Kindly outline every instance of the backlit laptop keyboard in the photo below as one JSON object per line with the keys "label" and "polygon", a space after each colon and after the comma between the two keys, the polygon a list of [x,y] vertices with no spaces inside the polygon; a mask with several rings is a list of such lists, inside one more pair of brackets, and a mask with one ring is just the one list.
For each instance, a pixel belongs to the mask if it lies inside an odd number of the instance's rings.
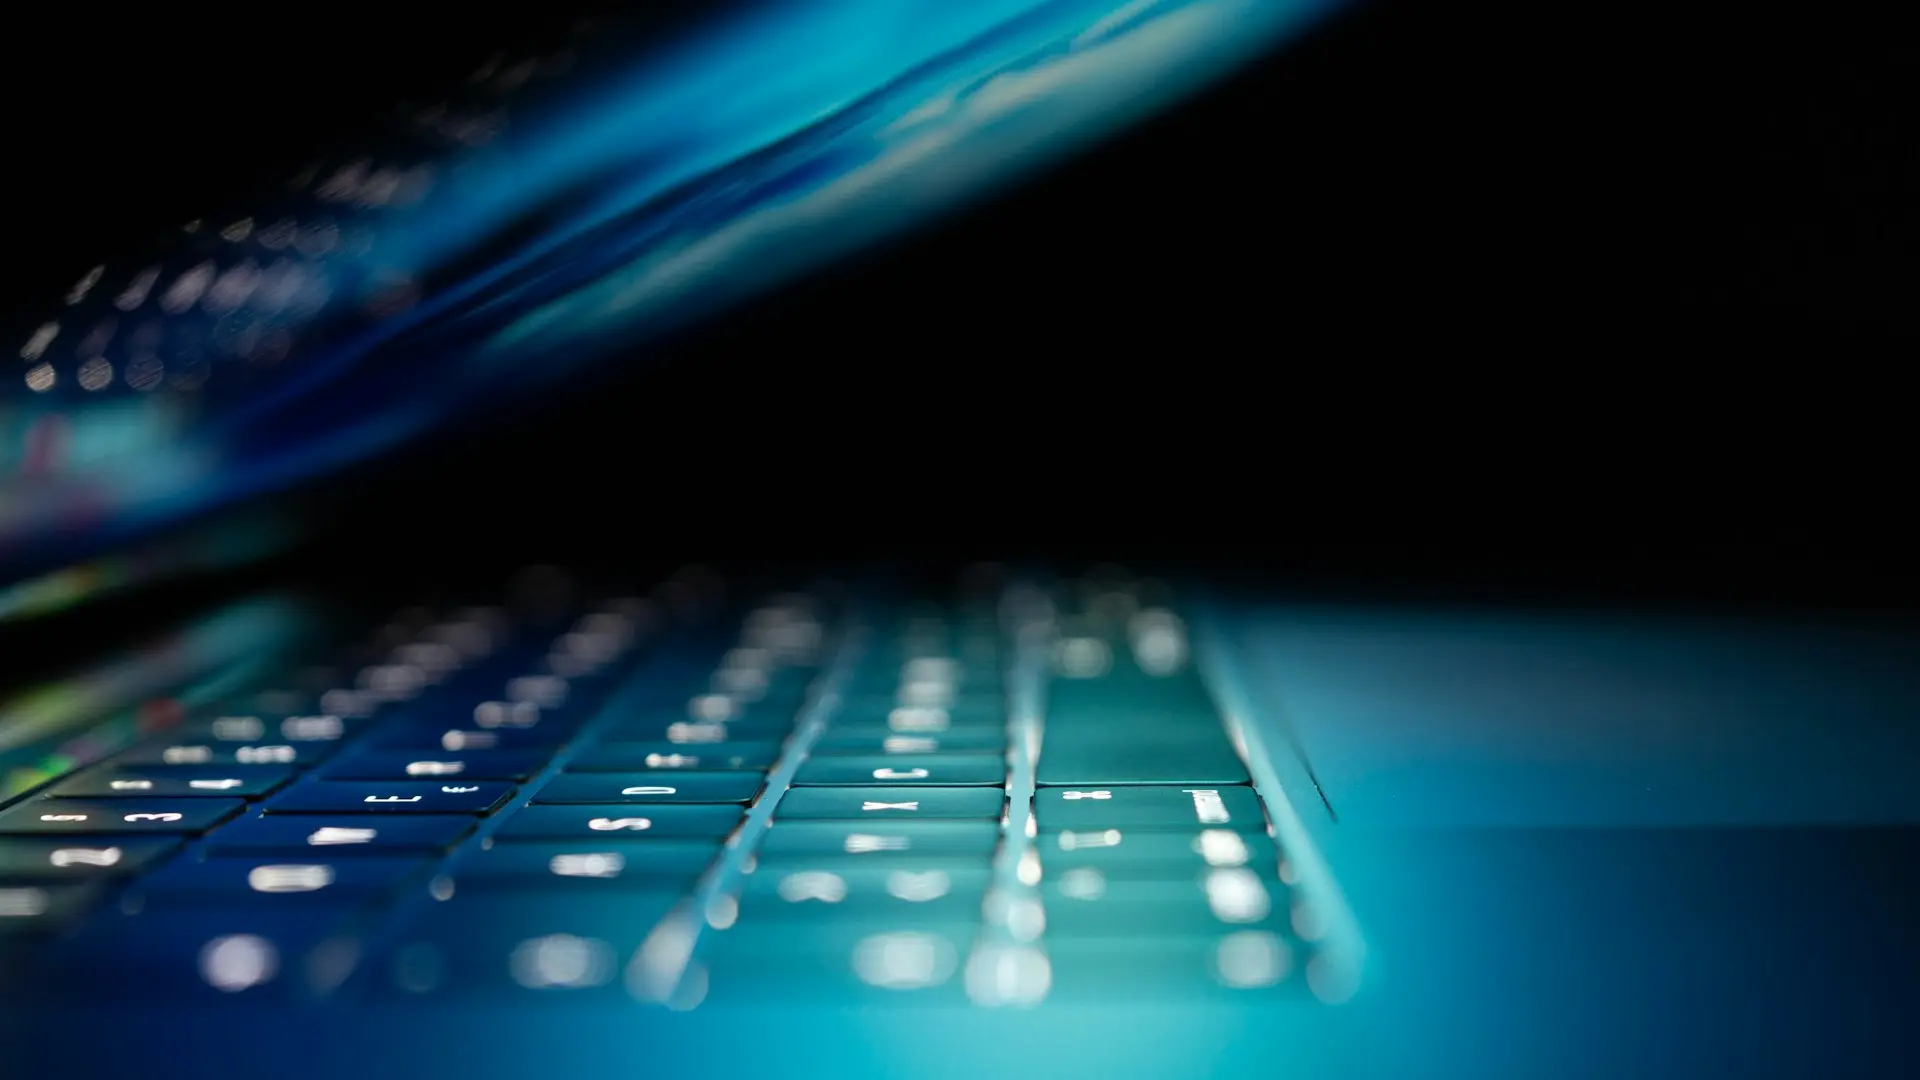
{"label": "backlit laptop keyboard", "polygon": [[816,999],[1006,1005],[1140,993],[1308,998],[1325,918],[1303,895],[1234,735],[1196,663],[1186,623],[1159,586],[1117,578],[1033,587],[978,578],[924,595],[850,594],[829,586],[728,602],[714,581],[694,574],[642,598],[600,597],[542,605],[401,613],[357,649],[364,663],[334,684],[256,693],[0,808],[0,990],[14,1000],[264,999],[320,1003],[480,998],[625,999],[667,1006]]}

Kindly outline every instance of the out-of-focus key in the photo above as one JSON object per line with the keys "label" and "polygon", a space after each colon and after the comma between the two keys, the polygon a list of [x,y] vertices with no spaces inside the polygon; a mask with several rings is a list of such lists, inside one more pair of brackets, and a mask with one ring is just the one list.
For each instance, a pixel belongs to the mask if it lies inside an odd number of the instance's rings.
{"label": "out-of-focus key", "polygon": [[341,742],[364,727],[364,722],[327,714],[279,716],[228,716],[185,725],[175,737],[181,743],[204,743],[237,745],[254,744],[328,744]]}
{"label": "out-of-focus key", "polygon": [[897,866],[872,866],[840,856],[826,861],[767,867],[747,876],[743,889],[741,919],[819,916],[849,913],[858,918],[885,917],[888,913],[938,908],[978,911],[991,878],[991,868],[982,861],[950,861],[945,865],[916,868]]}
{"label": "out-of-focus key", "polygon": [[96,904],[102,894],[99,886],[93,884],[47,883],[0,884],[0,942],[12,937],[29,937],[57,933],[72,925]]}
{"label": "out-of-focus key", "polygon": [[367,750],[347,752],[320,769],[319,775],[327,779],[346,780],[441,779],[521,781],[540,770],[551,755],[541,750],[478,750],[417,752],[385,750]]}
{"label": "out-of-focus key", "polygon": [[640,772],[653,770],[683,772],[751,771],[768,769],[779,758],[779,742],[743,742],[731,741],[723,744],[689,745],[660,742],[628,743],[604,743],[583,749],[565,767],[566,772]]}
{"label": "out-of-focus key", "polygon": [[191,834],[206,831],[247,805],[237,799],[198,798],[194,799],[30,800],[0,812],[0,835],[171,834]]}
{"label": "out-of-focus key", "polygon": [[997,787],[865,787],[795,787],[786,792],[775,811],[779,819],[832,819],[854,821],[911,819],[999,819],[1005,806],[1005,792]]}
{"label": "out-of-focus key", "polygon": [[877,731],[826,731],[812,749],[812,757],[957,754],[1003,756],[1007,743],[1006,731],[996,728],[976,733],[957,735],[909,735]]}
{"label": "out-of-focus key", "polygon": [[1120,937],[1214,933],[1233,928],[1285,929],[1291,917],[1290,893],[1279,881],[1245,868],[1215,869],[1184,877],[1146,880],[1109,878],[1098,870],[1083,867],[1066,871],[1044,884],[1049,936],[1095,935]]}
{"label": "out-of-focus key", "polygon": [[573,882],[618,884],[623,887],[658,888],[691,882],[713,864],[720,851],[719,843],[708,840],[653,840],[596,846],[578,842],[515,841],[465,853],[445,871],[459,890],[475,884],[504,887],[564,887]]}
{"label": "out-of-focus key", "polygon": [[455,781],[442,783],[411,781],[356,782],[312,780],[288,789],[267,805],[268,813],[350,813],[383,814],[407,813],[444,814],[454,813],[485,814],[504,802],[513,789],[511,783],[482,781],[472,782]]}
{"label": "out-of-focus key", "polygon": [[925,786],[1000,786],[1006,781],[1005,759],[992,755],[956,755],[911,755],[832,756],[811,759],[802,764],[793,782],[799,786],[869,786],[877,784]]}
{"label": "out-of-focus key", "polygon": [[1005,709],[999,705],[974,704],[964,708],[955,707],[862,705],[851,703],[837,709],[829,725],[833,729],[872,729],[901,734],[939,734],[983,728],[1004,728],[1006,721]]}
{"label": "out-of-focus key", "polygon": [[746,816],[742,807],[727,805],[663,805],[650,806],[602,805],[536,805],[520,808],[505,823],[496,835],[503,839],[547,839],[577,841],[593,838],[625,839],[680,838],[721,838],[733,831]]}
{"label": "out-of-focus key", "polygon": [[533,750],[553,750],[573,736],[573,730],[529,729],[485,729],[428,725],[406,725],[378,731],[370,737],[372,745],[385,749],[414,751],[422,758],[432,757],[432,751]]}
{"label": "out-of-focus key", "polygon": [[197,797],[260,798],[278,788],[294,776],[293,769],[283,766],[248,766],[235,765],[222,768],[198,769],[136,768],[96,769],[59,783],[45,794],[53,798]]}
{"label": "out-of-focus key", "polygon": [[475,828],[476,819],[466,815],[387,815],[376,818],[358,814],[330,816],[270,815],[241,818],[215,831],[207,840],[208,850],[221,854],[248,854],[266,852],[321,852],[328,858],[351,855],[392,855],[398,853],[429,853],[449,850]]}
{"label": "out-of-focus key", "polygon": [[764,837],[758,854],[763,866],[789,856],[813,858],[823,855],[879,856],[905,855],[989,856],[1000,842],[1000,825],[986,821],[875,821],[871,823],[828,821],[775,821]]}
{"label": "out-of-focus key", "polygon": [[1268,874],[1277,871],[1278,851],[1272,840],[1259,833],[1220,828],[1190,832],[1108,828],[1041,833],[1034,845],[1047,875],[1083,867],[1094,869],[1111,878],[1182,876],[1194,874],[1207,867],[1249,867]]}
{"label": "out-of-focus key", "polygon": [[659,888],[510,890],[456,888],[452,900],[421,911],[399,929],[390,951],[370,957],[355,978],[359,986],[373,1000],[542,1000],[603,999],[633,1005],[627,981],[637,949],[684,894],[677,884]]}
{"label": "out-of-focus key", "polygon": [[1256,795],[1251,787],[1169,787],[1119,786],[1110,787],[1041,788],[1035,794],[1036,821],[1045,830],[1161,829],[1186,831],[1211,827],[1264,831],[1265,821]]}
{"label": "out-of-focus key", "polygon": [[1047,1000],[1060,1003],[1163,1002],[1175,996],[1202,1001],[1312,1002],[1305,971],[1311,956],[1298,942],[1272,930],[1219,928],[1207,935],[1168,937],[1066,937],[1049,940],[1051,989]]}
{"label": "out-of-focus key", "polygon": [[[954,725],[933,730],[917,731],[900,731],[883,724],[847,723],[830,726],[821,736],[818,746],[830,748],[850,747],[861,753],[874,753],[873,746],[885,747],[888,740],[931,739],[936,741],[937,751],[919,750],[913,752],[952,752],[991,753],[1003,750],[1008,740],[1004,723]],[[891,745],[904,745],[900,740]]]}
{"label": "out-of-focus key", "polygon": [[608,729],[602,737],[608,740],[626,742],[664,742],[679,747],[748,742],[778,742],[792,731],[794,724],[789,720],[770,722],[730,722],[655,719],[624,723]]}
{"label": "out-of-focus key", "polygon": [[656,773],[592,773],[562,774],[549,781],[534,797],[534,803],[605,803],[661,804],[680,803],[747,804],[765,783],[763,775],[756,772],[710,773],[684,773],[664,777]]}
{"label": "out-of-focus key", "polygon": [[298,860],[271,858],[222,857],[176,860],[137,882],[136,889],[151,901],[177,898],[184,902],[204,902],[207,897],[221,897],[235,901],[261,897],[322,899],[344,896],[365,896],[385,893],[423,875],[428,863],[420,857],[395,856],[342,859],[320,859],[311,856]]}
{"label": "out-of-focus key", "polygon": [[144,768],[160,766],[198,769],[240,765],[304,766],[327,759],[339,749],[340,743],[332,741],[316,741],[273,743],[235,743],[176,741],[134,748],[114,758],[113,765]]}

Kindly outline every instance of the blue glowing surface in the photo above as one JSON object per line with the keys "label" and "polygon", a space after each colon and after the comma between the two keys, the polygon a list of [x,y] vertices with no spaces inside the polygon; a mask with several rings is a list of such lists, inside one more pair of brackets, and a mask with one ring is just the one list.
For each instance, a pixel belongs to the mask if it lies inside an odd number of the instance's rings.
{"label": "blue glowing surface", "polygon": [[[149,289],[166,312],[143,343],[129,330],[101,330],[69,309],[24,324],[28,380],[0,388],[0,548],[82,522],[97,538],[279,486],[383,452],[484,403],[567,378],[583,366],[975,199],[1053,157],[1131,123],[1264,52],[1337,4],[1334,0],[913,0],[815,0],[716,18],[689,35],[600,61],[515,107],[497,138],[453,155],[418,200],[400,209],[325,205],[328,255],[315,257],[267,315],[255,315],[262,286],[235,312],[214,304],[222,289],[191,282],[200,255],[184,256]],[[292,335],[292,352],[268,369],[226,356],[257,349],[263,334]],[[364,318],[367,303],[399,281],[413,290],[402,309]],[[264,216],[241,246],[265,243]],[[119,288],[84,281],[74,295]],[[35,336],[58,324],[52,344]]]}

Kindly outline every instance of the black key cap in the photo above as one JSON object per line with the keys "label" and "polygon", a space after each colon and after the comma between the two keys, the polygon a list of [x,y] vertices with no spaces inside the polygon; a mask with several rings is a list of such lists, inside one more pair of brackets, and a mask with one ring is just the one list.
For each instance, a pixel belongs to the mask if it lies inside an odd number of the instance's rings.
{"label": "black key cap", "polygon": [[227,857],[177,859],[137,882],[136,889],[151,901],[177,898],[198,903],[215,896],[234,902],[246,902],[255,897],[301,897],[323,899],[344,896],[365,897],[386,893],[422,876],[430,863],[418,856],[361,857],[344,859]]}
{"label": "black key cap", "polygon": [[477,823],[472,816],[386,815],[375,819],[358,814],[333,816],[271,815],[241,818],[212,833],[207,842],[208,850],[222,854],[241,854],[263,852],[310,852],[330,858],[347,855],[389,855],[401,852],[438,852],[450,849],[473,830]]}
{"label": "black key cap", "polygon": [[338,742],[265,743],[169,742],[134,748],[114,758],[113,765],[129,767],[175,767],[201,769],[240,765],[304,766],[327,759],[341,747]]}
{"label": "black key cap", "polygon": [[599,846],[578,842],[513,841],[494,844],[491,848],[466,852],[445,871],[455,881],[457,890],[480,882],[488,885],[564,887],[575,880],[616,882],[624,887],[660,888],[688,884],[708,869],[718,857],[721,845],[709,839],[669,840],[637,840]]}
{"label": "black key cap", "polygon": [[1005,792],[999,788],[820,787],[790,789],[782,798],[775,815],[787,819],[885,820],[910,819],[1000,819],[1005,803]]}
{"label": "black key cap", "polygon": [[237,799],[200,798],[165,800],[120,799],[91,801],[75,800],[30,800],[0,812],[0,835],[24,834],[65,835],[156,833],[161,834],[189,834],[203,832],[242,809],[247,804]]}
{"label": "black key cap", "polygon": [[502,782],[433,782],[405,781],[359,782],[313,780],[288,789],[266,806],[269,813],[360,813],[379,814],[408,813],[443,814],[456,813],[485,814],[501,805],[514,790],[513,785]]}
{"label": "black key cap", "polygon": [[582,773],[557,775],[538,792],[532,801],[538,803],[664,804],[680,803],[747,804],[765,783],[763,774],[755,772],[679,773],[669,776],[653,773]]}
{"label": "black key cap", "polygon": [[1220,827],[1248,831],[1265,831],[1265,819],[1253,788],[1226,786],[1204,788],[1117,786],[1110,788],[1043,788],[1035,793],[1036,820],[1040,828],[1049,830],[1158,829],[1191,831],[1197,827]]}
{"label": "black key cap", "polygon": [[941,735],[907,735],[869,731],[825,731],[811,750],[812,757],[898,755],[927,755],[947,753],[984,754],[1000,757],[1004,756],[1007,740],[1005,729],[995,729],[961,736]]}
{"label": "black key cap", "polygon": [[716,745],[693,746],[656,742],[634,743],[605,743],[584,749],[566,764],[565,772],[716,771],[749,771],[770,768],[779,757],[779,742],[763,742],[731,742]]}
{"label": "black key cap", "polygon": [[876,784],[926,786],[1001,786],[1006,780],[1005,758],[991,755],[849,755],[815,758],[802,763],[793,784],[803,786],[868,786]]}
{"label": "black key cap", "polygon": [[1095,868],[1109,877],[1158,877],[1192,875],[1207,867],[1248,867],[1271,875],[1278,867],[1278,851],[1272,840],[1262,834],[1221,828],[1192,832],[1122,829],[1067,831],[1041,834],[1034,844],[1048,876],[1079,867]]}
{"label": "black key cap", "polygon": [[293,769],[283,766],[235,766],[212,769],[123,768],[90,770],[55,786],[45,794],[54,798],[191,797],[260,798],[283,785],[295,775]]}
{"label": "black key cap", "polygon": [[590,838],[634,839],[645,838],[721,838],[733,831],[745,817],[745,811],[738,806],[690,805],[635,806],[627,805],[548,805],[524,807],[512,815],[496,835],[504,839],[553,839],[578,841]]}
{"label": "black key cap", "polygon": [[326,779],[345,780],[440,779],[521,781],[539,771],[551,756],[544,750],[489,750],[418,752],[370,749],[345,753],[320,770],[318,775]]}
{"label": "black key cap", "polygon": [[42,882],[75,881],[125,876],[140,871],[182,847],[178,839],[166,837],[140,837],[100,843],[89,843],[51,839],[0,839],[0,882],[38,881]]}
{"label": "black key cap", "polygon": [[814,857],[837,854],[856,856],[885,855],[990,855],[998,844],[1001,832],[999,824],[985,821],[876,821],[869,823],[792,820],[775,822],[766,834],[758,853],[763,866],[787,856]]}

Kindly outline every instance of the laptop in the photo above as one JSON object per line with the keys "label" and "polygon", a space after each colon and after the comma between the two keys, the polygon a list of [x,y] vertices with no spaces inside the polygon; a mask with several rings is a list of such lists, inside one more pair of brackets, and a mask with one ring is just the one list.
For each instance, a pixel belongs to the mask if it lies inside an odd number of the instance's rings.
{"label": "laptop", "polygon": [[[1253,273],[1171,261],[1263,194],[1227,166],[1256,118],[1312,130],[1273,106],[1344,64],[1375,16],[1309,0],[824,2],[689,6],[541,23],[251,193],[9,307],[18,358],[0,412],[0,1046],[12,1076],[656,1076],[1495,1077],[1905,1074],[1920,980],[1917,636],[1887,576],[1784,600],[1735,557],[1576,568],[1535,589],[1492,538],[1420,572],[1405,555],[1450,518],[1349,529],[1290,480],[1311,457],[1233,469],[1300,411],[1219,314],[1279,282],[1331,298],[1310,268]],[[1365,336],[1346,306],[1311,331]]]}

